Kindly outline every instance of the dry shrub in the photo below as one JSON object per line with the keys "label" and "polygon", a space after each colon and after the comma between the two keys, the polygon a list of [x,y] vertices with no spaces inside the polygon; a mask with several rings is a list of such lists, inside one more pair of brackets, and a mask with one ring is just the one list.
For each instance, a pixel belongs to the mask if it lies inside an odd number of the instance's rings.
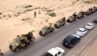
{"label": "dry shrub", "polygon": [[32,5],[28,5],[23,8],[28,8],[32,7]]}
{"label": "dry shrub", "polygon": [[52,17],[56,17],[56,13],[52,12],[47,14]]}

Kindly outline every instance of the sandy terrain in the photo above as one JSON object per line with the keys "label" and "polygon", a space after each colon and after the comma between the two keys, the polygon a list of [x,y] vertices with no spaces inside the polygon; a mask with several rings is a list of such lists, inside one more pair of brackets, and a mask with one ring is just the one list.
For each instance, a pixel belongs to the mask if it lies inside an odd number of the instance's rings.
{"label": "sandy terrain", "polygon": [[[15,38],[16,38],[17,35],[24,34],[30,31],[34,31],[33,33],[36,38],[40,37],[39,36],[38,33],[41,28],[46,25],[49,25],[49,23],[54,23],[58,20],[65,16],[67,19],[72,13],[81,11],[81,10],[85,11],[86,10],[90,7],[94,6],[96,4],[87,4],[80,1],[81,2],[74,3],[77,1],[73,0],[47,0],[49,1],[45,0],[0,0],[0,42],[1,46],[0,44],[0,49],[4,50],[2,51],[4,52],[8,50],[8,46],[11,41]],[[50,11],[56,13],[56,17],[52,17],[47,14],[49,9],[50,10],[52,10]],[[36,17],[34,17],[34,12],[36,12]],[[26,8],[28,7],[25,7],[29,5],[31,5],[31,7],[30,7]]]}
{"label": "sandy terrain", "polygon": [[96,40],[89,44],[89,46],[87,46],[87,48],[82,52],[80,56],[97,56],[97,38]]}

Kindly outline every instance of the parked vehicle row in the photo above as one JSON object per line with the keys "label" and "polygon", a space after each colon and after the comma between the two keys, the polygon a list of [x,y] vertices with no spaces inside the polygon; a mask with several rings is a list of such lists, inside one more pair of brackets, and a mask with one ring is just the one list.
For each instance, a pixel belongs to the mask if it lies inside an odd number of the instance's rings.
{"label": "parked vehicle row", "polygon": [[84,26],[86,27],[82,27],[78,29],[75,33],[68,36],[63,40],[63,46],[65,46],[67,48],[71,48],[75,46],[78,42],[80,42],[81,37],[85,36],[88,32],[90,30],[94,28],[96,26],[92,23],[86,23],[88,24]]}

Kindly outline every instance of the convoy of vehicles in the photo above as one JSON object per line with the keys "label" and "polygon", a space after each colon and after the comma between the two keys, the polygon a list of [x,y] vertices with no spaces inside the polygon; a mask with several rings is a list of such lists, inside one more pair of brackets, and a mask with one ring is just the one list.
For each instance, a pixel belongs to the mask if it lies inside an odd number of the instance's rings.
{"label": "convoy of vehicles", "polygon": [[[82,37],[86,35],[84,34],[87,34],[89,30],[93,29],[95,26],[93,23],[86,23],[88,24],[84,26],[86,27],[79,28],[74,34],[69,35],[64,39],[62,44],[63,44],[64,47],[68,48],[72,48],[77,44],[80,42],[81,38]],[[10,50],[14,52],[19,51],[19,50],[28,46],[35,40],[35,38],[32,33],[32,32],[27,33],[29,34],[24,34],[20,36],[18,34],[17,39],[16,37],[12,43],[10,43],[9,48]],[[65,17],[63,17],[63,18],[59,20],[52,26],[51,25],[49,26],[44,26],[39,32],[39,33],[41,36],[45,36],[50,33],[54,31],[54,26],[56,28],[60,28],[60,27],[65,25],[66,21]],[[86,15],[86,16],[91,14],[95,12],[96,10],[97,12],[97,7],[92,7],[94,8],[91,8],[85,12],[82,12],[82,11],[77,14],[75,13],[71,16],[69,18],[67,21],[67,22],[71,23],[77,19],[81,19],[82,18]],[[46,52],[43,56],[63,56],[65,52],[65,50],[59,47],[54,47],[56,48],[52,48]],[[94,19],[93,22],[96,23],[97,23],[97,19]]]}
{"label": "convoy of vehicles", "polygon": [[97,11],[97,7],[94,6],[93,8],[89,8],[85,13],[86,16],[90,15],[95,12]]}

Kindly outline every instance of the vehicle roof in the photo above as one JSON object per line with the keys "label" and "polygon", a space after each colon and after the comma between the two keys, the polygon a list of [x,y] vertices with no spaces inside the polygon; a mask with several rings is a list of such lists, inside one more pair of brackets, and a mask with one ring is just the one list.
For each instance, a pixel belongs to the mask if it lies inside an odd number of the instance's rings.
{"label": "vehicle roof", "polygon": [[58,47],[54,47],[56,48],[50,48],[52,49],[48,50],[48,54],[49,53],[53,55],[57,54],[59,51],[62,52],[64,52],[64,50]]}
{"label": "vehicle roof", "polygon": [[75,34],[71,34],[74,36],[78,38],[79,38],[81,37]]}
{"label": "vehicle roof", "polygon": [[88,23],[87,25],[94,25],[92,23]]}
{"label": "vehicle roof", "polygon": [[57,47],[56,48],[56,49],[63,53],[66,51],[62,49],[63,48]]}
{"label": "vehicle roof", "polygon": [[49,53],[53,55],[57,54],[59,51],[55,48],[50,48],[52,49],[48,50],[48,54]]}
{"label": "vehicle roof", "polygon": [[86,29],[84,28],[79,28],[79,30],[84,31]]}
{"label": "vehicle roof", "polygon": [[74,38],[78,38],[76,36],[70,35],[68,36],[64,39],[64,41],[68,42],[72,42],[70,41]]}

